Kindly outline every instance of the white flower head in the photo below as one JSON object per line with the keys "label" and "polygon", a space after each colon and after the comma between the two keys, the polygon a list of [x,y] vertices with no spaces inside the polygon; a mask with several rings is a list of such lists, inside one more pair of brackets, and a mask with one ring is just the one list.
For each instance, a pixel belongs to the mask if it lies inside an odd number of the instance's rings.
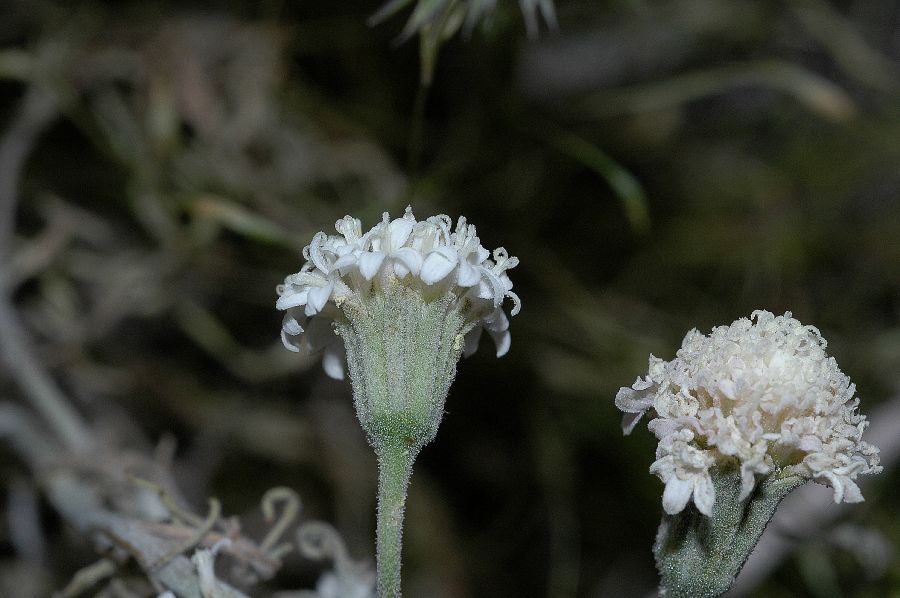
{"label": "white flower head", "polygon": [[788,312],[778,317],[767,311],[754,311],[750,319],[742,318],[727,326],[715,327],[707,337],[695,329],[687,334],[674,360],[667,362],[650,355],[648,375],[616,393],[615,405],[624,412],[623,429],[628,435],[645,412],[652,410],[657,416],[647,426],[659,439],[656,461],[650,468],[666,485],[662,504],[669,515],[680,512],[692,498],[699,511],[710,516],[715,497],[708,468],[729,459],[739,464],[742,480],[741,501],[751,494],[758,477],[784,472],[832,486],[835,502],[858,502],[864,499],[854,481],[857,475],[881,472],[877,448],[861,439],[868,422],[859,412],[855,386],[826,352],[826,342],[815,327],[803,325]]}
{"label": "white flower head", "polygon": [[474,226],[461,216],[454,231],[449,216],[439,215],[418,222],[409,206],[403,216],[392,220],[385,211],[382,221],[363,234],[360,220],[346,216],[335,223],[337,235],[317,234],[303,252],[306,262],[298,273],[289,275],[278,289],[277,309],[286,311],[282,327],[282,341],[291,351],[323,352],[323,368],[332,378],[343,379],[345,372],[345,349],[332,327],[333,323],[346,321],[348,313],[365,305],[387,289],[401,286],[417,292],[426,301],[451,299],[450,308],[465,316],[465,333],[460,340],[463,356],[476,352],[483,329],[493,337],[499,358],[508,351],[510,344],[509,321],[501,305],[507,296],[513,300],[512,316],[519,312],[521,303],[506,272],[519,263],[501,247],[491,252],[481,245]]}

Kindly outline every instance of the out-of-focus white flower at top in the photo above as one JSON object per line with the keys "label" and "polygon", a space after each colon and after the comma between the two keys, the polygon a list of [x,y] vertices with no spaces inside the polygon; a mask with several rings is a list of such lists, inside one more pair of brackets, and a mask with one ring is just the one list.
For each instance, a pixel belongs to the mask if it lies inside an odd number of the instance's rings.
{"label": "out-of-focus white flower at top", "polygon": [[499,358],[508,351],[510,344],[509,321],[501,306],[506,296],[513,300],[512,316],[519,312],[520,302],[506,271],[519,263],[502,248],[490,252],[481,245],[474,226],[461,217],[454,231],[449,216],[439,215],[418,222],[409,206],[403,217],[391,220],[385,211],[383,220],[364,234],[360,220],[347,216],[337,221],[335,227],[339,235],[317,234],[303,252],[306,262],[299,272],[286,277],[284,284],[278,286],[277,308],[286,311],[282,328],[282,341],[292,351],[324,352],[323,367],[332,378],[343,379],[345,372],[344,346],[332,328],[332,322],[347,321],[348,308],[360,308],[388,287],[399,285],[417,291],[426,302],[452,296],[450,307],[464,316],[466,322],[462,353],[465,357],[476,352],[483,328],[493,337]]}
{"label": "out-of-focus white flower at top", "polygon": [[709,468],[729,458],[738,461],[742,477],[741,500],[750,495],[759,477],[777,473],[801,476],[833,487],[835,502],[858,502],[864,499],[854,480],[860,474],[879,473],[878,449],[861,439],[868,422],[859,412],[855,386],[825,351],[826,342],[815,327],[803,325],[788,312],[778,317],[767,311],[754,311],[750,319],[742,318],[727,326],[715,327],[708,337],[695,329],[687,334],[674,360],[667,362],[650,355],[648,375],[616,393],[615,405],[626,414],[623,420],[624,433],[629,434],[644,413],[652,410],[657,416],[647,426],[659,439],[656,462],[650,468],[666,485],[663,502],[667,514],[679,513],[692,498],[699,511],[710,516],[715,498]]}

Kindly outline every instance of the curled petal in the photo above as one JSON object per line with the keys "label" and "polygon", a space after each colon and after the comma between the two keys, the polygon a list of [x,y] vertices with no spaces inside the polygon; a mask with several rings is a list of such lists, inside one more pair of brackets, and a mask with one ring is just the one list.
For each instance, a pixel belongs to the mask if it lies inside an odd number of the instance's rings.
{"label": "curled petal", "polygon": [[494,305],[496,306],[500,305],[507,290],[506,285],[501,278],[489,269],[485,268],[481,270],[483,275],[479,289],[479,297],[486,299],[493,299]]}
{"label": "curled petal", "polygon": [[309,252],[310,260],[318,269],[327,274],[330,270],[330,269],[325,259],[323,248],[327,240],[327,235],[319,231],[314,237],[309,247]]}
{"label": "curled petal", "polygon": [[289,336],[283,328],[281,334],[281,339],[285,348],[292,352],[300,352],[299,346],[294,338]]}
{"label": "curled petal", "polygon": [[627,414],[634,414],[634,417],[626,416],[623,420],[623,431],[625,435],[629,435],[645,412],[654,406],[654,393],[651,386],[645,386],[646,382],[639,378],[632,387],[623,387],[616,393],[615,402],[616,407]]}
{"label": "curled petal", "polygon": [[507,291],[506,296],[510,297],[513,301],[514,305],[510,312],[511,315],[515,316],[520,312],[521,308],[521,301],[517,294],[511,291]]}
{"label": "curled petal", "polygon": [[308,291],[305,289],[298,292],[287,292],[279,297],[276,303],[276,308],[279,310],[283,310],[304,305],[307,303],[307,297]]}
{"label": "curled petal", "polygon": [[284,332],[290,335],[294,335],[295,336],[301,334],[303,331],[303,327],[299,323],[290,313],[286,313],[283,319],[282,327]]}

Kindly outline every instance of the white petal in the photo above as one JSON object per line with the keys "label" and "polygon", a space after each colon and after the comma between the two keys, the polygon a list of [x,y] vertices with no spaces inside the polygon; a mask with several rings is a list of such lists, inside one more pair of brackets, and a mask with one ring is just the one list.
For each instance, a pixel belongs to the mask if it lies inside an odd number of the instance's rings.
{"label": "white petal", "polygon": [[806,435],[801,437],[798,446],[799,449],[807,452],[818,452],[822,450],[823,446],[821,441],[818,437],[811,435]]}
{"label": "white petal", "polygon": [[671,455],[667,455],[657,459],[657,460],[652,463],[649,469],[649,473],[657,475],[664,483],[668,483],[669,480],[675,476],[675,470],[674,459]]}
{"label": "white petal", "polygon": [[719,388],[724,395],[730,400],[734,400],[736,396],[736,385],[732,380],[728,379],[721,379],[718,384]]}
{"label": "white petal", "polygon": [[829,484],[833,490],[833,499],[836,504],[838,504],[842,502],[844,498],[845,486],[842,479],[830,472],[822,472],[820,475],[828,480]]}
{"label": "white petal", "polygon": [[282,327],[285,332],[290,335],[298,335],[303,332],[303,328],[297,320],[288,312],[283,318]]}
{"label": "white petal", "polygon": [[360,272],[366,280],[371,280],[378,272],[386,256],[384,252],[378,251],[373,252],[363,252],[359,258],[359,266]]}
{"label": "white petal", "polygon": [[478,298],[485,299],[494,300],[496,295],[495,294],[493,285],[491,283],[490,276],[488,277],[483,277],[480,281],[478,288]]}
{"label": "white petal", "polygon": [[408,275],[410,272],[409,268],[402,262],[396,260],[393,265],[394,273],[397,277],[401,279]]}
{"label": "white petal", "polygon": [[644,414],[644,411],[636,413],[626,413],[623,417],[621,425],[623,430],[623,435],[629,435],[637,425]]}
{"label": "white petal", "polygon": [[328,345],[323,355],[323,368],[327,375],[332,378],[338,380],[343,380],[345,376],[345,353],[341,342],[335,342]]}
{"label": "white petal", "polygon": [[319,231],[314,237],[309,246],[309,251],[310,259],[318,269],[327,274],[329,272],[329,268],[325,258],[323,249],[328,241],[328,236]]}
{"label": "white petal", "polygon": [[509,329],[509,320],[502,308],[498,307],[485,319],[485,328],[490,331],[501,332]]}
{"label": "white petal", "polygon": [[477,351],[482,332],[482,328],[480,326],[476,326],[466,334],[464,338],[464,344],[462,353],[464,357],[469,357]]}
{"label": "white petal", "polygon": [[421,270],[424,259],[420,252],[411,248],[405,247],[394,251],[392,255],[398,263],[402,263],[414,276],[417,276]]}
{"label": "white petal", "polygon": [[699,474],[694,479],[693,500],[699,512],[711,518],[715,497],[715,490],[711,479],[708,474]]}
{"label": "white petal", "polygon": [[742,480],[740,493],[738,497],[738,501],[744,501],[751,493],[756,483],[754,472],[750,469],[742,466],[741,473]]}
{"label": "white petal", "polygon": [[338,258],[333,265],[333,269],[344,272],[350,268],[358,266],[359,252],[350,252]]}
{"label": "white petal", "polygon": [[296,340],[288,335],[285,330],[282,329],[281,334],[281,339],[285,348],[293,352],[299,352],[299,347],[296,343]]}
{"label": "white petal", "polygon": [[666,484],[662,501],[665,512],[671,515],[677,514],[683,510],[690,498],[693,491],[693,483],[689,480],[680,480],[677,475],[671,477]]}
{"label": "white petal", "polygon": [[511,333],[507,330],[499,331],[487,330],[492,337],[496,345],[497,349],[496,355],[498,358],[504,356],[509,350],[511,343]]}
{"label": "white petal", "polygon": [[308,302],[306,306],[305,312],[307,316],[312,316],[319,312],[325,307],[331,295],[333,288],[333,284],[331,283],[323,287],[314,287],[309,289],[308,296]]}
{"label": "white petal", "polygon": [[631,413],[643,413],[654,406],[654,402],[655,392],[651,389],[636,390],[632,387],[621,387],[617,393],[615,399],[615,404],[617,408],[624,412]]}
{"label": "white petal", "polygon": [[482,298],[489,299],[493,299],[494,305],[499,306],[502,302],[507,286],[502,279],[487,268],[482,268],[483,277],[479,289],[479,294]]}
{"label": "white petal", "polygon": [[[669,436],[675,432],[681,427],[679,422],[674,418],[662,417],[658,417],[648,422],[648,430],[661,440]],[[636,411],[638,418],[644,414],[647,410]],[[616,404],[622,411],[631,412],[619,406],[617,394],[617,400]],[[651,399],[648,409],[653,407],[653,403]],[[620,392],[626,389],[621,389]]]}
{"label": "white petal", "polygon": [[844,478],[843,481],[845,486],[844,489],[843,501],[849,503],[854,503],[863,502],[864,500],[863,496],[859,488],[855,483],[855,482],[848,478]]}
{"label": "white petal", "polygon": [[457,283],[462,287],[472,287],[478,284],[481,280],[481,273],[480,269],[473,266],[466,260],[460,260],[457,276]]}
{"label": "white petal", "polygon": [[390,246],[389,250],[393,251],[402,247],[408,239],[413,229],[415,222],[406,218],[399,218],[392,221],[389,226],[390,234]]}
{"label": "white petal", "polygon": [[307,297],[308,289],[303,289],[302,291],[296,292],[289,292],[279,297],[276,303],[276,308],[279,310],[284,310],[294,307],[296,307],[307,304]]}
{"label": "white petal", "polygon": [[454,249],[450,247],[439,247],[428,254],[423,263],[420,274],[420,277],[425,283],[430,285],[438,282],[443,279],[452,272],[457,263],[458,255]]}

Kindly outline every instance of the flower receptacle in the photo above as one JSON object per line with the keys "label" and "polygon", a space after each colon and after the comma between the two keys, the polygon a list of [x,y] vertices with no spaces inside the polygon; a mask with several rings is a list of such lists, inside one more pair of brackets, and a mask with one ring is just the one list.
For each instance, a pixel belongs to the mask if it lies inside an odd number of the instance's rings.
{"label": "flower receptacle", "polygon": [[335,324],[337,332],[344,340],[357,415],[370,443],[378,452],[381,447],[405,448],[415,454],[434,438],[442,418],[447,394],[455,375],[462,348],[460,340],[465,331],[465,321],[449,298],[443,297],[428,301],[418,291],[399,285],[390,285],[387,289],[359,305],[345,306],[348,321]]}
{"label": "flower receptacle", "polygon": [[725,462],[711,469],[710,473],[715,492],[715,501],[709,516],[703,514],[695,507],[691,506],[673,515],[664,514],[653,549],[661,580],[661,594],[669,598],[712,598],[721,595],[727,591],[760,538],[781,500],[808,480],[796,475],[771,474],[759,483],[745,500],[740,498],[742,486],[741,473],[737,464]]}

